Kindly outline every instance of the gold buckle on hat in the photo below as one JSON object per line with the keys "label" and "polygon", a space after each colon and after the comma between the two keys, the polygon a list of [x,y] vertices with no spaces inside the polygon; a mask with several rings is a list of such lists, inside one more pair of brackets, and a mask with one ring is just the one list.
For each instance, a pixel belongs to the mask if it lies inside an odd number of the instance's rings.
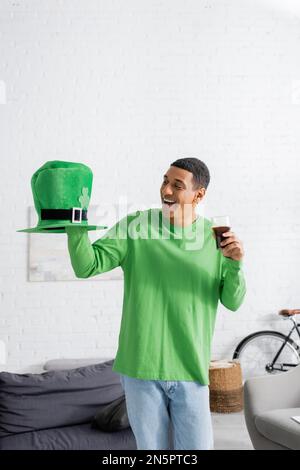
{"label": "gold buckle on hat", "polygon": [[[72,223],[81,223],[82,221],[82,208],[77,207],[73,207],[72,210]],[[75,219],[76,213],[77,210],[78,212],[79,210],[80,220]]]}

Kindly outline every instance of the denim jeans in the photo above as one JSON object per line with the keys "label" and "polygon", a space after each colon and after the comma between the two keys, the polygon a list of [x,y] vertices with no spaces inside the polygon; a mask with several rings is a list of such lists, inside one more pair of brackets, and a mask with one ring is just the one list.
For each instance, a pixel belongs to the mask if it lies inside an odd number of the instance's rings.
{"label": "denim jeans", "polygon": [[125,397],[128,419],[137,443],[137,449],[156,450],[160,449],[213,450],[213,433],[209,401],[209,387],[194,381],[173,381],[137,379],[123,374],[119,374]]}

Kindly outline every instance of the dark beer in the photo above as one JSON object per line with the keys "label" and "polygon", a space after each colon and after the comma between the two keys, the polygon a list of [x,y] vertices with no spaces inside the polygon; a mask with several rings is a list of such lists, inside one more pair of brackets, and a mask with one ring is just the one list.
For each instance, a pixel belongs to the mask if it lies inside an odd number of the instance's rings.
{"label": "dark beer", "polygon": [[220,243],[226,239],[228,237],[223,237],[223,235],[222,234],[230,230],[230,227],[228,226],[220,226],[218,227],[213,227],[216,239],[216,243],[217,249],[222,248],[224,248],[220,246]]}

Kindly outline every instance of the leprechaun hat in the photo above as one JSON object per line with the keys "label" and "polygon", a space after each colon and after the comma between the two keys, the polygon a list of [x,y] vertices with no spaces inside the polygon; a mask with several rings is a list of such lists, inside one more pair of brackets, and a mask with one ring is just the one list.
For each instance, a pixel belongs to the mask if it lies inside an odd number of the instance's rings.
{"label": "leprechaun hat", "polygon": [[42,166],[32,175],[31,182],[34,204],[38,217],[38,222],[36,227],[19,230],[16,232],[43,233],[65,233],[65,226],[75,226],[84,227],[88,230],[104,229],[108,226],[89,225],[87,215],[91,195],[93,175],[92,170],[86,165],[81,163],[65,161],[54,160],[47,162]]}

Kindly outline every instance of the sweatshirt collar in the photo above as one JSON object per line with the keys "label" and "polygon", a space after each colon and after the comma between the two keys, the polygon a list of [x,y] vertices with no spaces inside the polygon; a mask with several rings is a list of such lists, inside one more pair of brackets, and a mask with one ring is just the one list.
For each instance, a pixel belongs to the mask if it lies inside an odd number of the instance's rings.
{"label": "sweatshirt collar", "polygon": [[164,226],[164,230],[173,234],[177,237],[178,235],[178,238],[191,237],[197,233],[197,231],[199,235],[199,229],[204,228],[200,226],[203,222],[203,217],[197,214],[197,218],[190,224],[186,226],[176,225],[177,224],[172,224],[167,217],[163,215],[162,209],[160,209],[160,214],[163,226]]}

